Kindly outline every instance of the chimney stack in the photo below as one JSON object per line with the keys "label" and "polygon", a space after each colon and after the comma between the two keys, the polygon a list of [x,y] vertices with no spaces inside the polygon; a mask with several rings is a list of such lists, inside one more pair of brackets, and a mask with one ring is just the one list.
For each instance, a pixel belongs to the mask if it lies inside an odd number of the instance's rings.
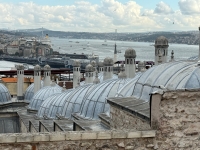
{"label": "chimney stack", "polygon": [[46,86],[50,86],[51,81],[50,76],[51,78],[51,67],[49,65],[45,65],[44,68],[44,86],[43,84],[44,88]]}
{"label": "chimney stack", "polygon": [[24,66],[21,64],[16,66],[17,70],[17,99],[19,100],[23,100],[24,98],[23,92],[24,84]]}
{"label": "chimney stack", "polygon": [[41,67],[38,65],[37,64],[34,68],[34,95],[39,89],[40,91],[41,85]]}

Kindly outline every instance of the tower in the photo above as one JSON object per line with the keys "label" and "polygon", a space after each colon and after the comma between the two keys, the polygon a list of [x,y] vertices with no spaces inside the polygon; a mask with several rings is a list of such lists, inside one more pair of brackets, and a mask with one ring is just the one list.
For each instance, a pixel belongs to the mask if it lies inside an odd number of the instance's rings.
{"label": "tower", "polygon": [[19,100],[23,100],[24,98],[23,93],[24,79],[24,66],[21,64],[16,66],[17,70],[17,99]]}
{"label": "tower", "polygon": [[138,71],[141,72],[145,70],[145,64],[147,63],[140,61],[138,63]]}
{"label": "tower", "polygon": [[89,63],[86,67],[85,71],[86,73],[85,72],[86,76],[85,79],[85,83],[93,83],[94,75],[94,69],[92,65],[90,64]]}
{"label": "tower", "polygon": [[95,78],[93,82],[95,84],[96,84],[100,83],[100,79],[98,78],[98,74],[97,69],[95,75],[96,73]]}
{"label": "tower", "polygon": [[45,65],[44,68],[44,86],[50,86],[51,81],[51,77],[50,79],[51,75],[51,67],[49,65]]}
{"label": "tower", "polygon": [[125,58],[125,72],[127,76],[127,78],[133,78],[135,75],[136,70],[135,72],[136,68],[135,63],[136,54],[135,50],[131,48],[130,48],[125,51],[125,56],[124,54]]}
{"label": "tower", "polygon": [[80,62],[78,60],[74,60],[73,67],[73,88],[75,88],[79,85],[77,84],[81,82],[79,81],[80,79]]}
{"label": "tower", "polygon": [[121,64],[121,69],[119,75],[118,73],[118,78],[123,79],[127,78],[126,73],[125,75],[124,63]]}
{"label": "tower", "polygon": [[40,91],[41,85],[41,67],[38,65],[37,64],[34,68],[34,95],[39,89]]}
{"label": "tower", "polygon": [[99,62],[98,65],[98,70],[99,72],[103,72],[104,65],[103,62]]}
{"label": "tower", "polygon": [[113,58],[114,64],[117,60],[117,47],[116,49],[117,46],[115,42],[115,44],[114,48],[115,46],[114,51],[114,60]]}
{"label": "tower", "polygon": [[162,63],[166,63],[167,61],[168,49],[169,45],[168,44],[168,40],[163,36],[161,36],[157,38],[155,42],[155,65],[161,64]]}
{"label": "tower", "polygon": [[111,79],[113,75],[113,59],[109,57],[106,57],[104,60],[104,70],[103,81],[109,79]]}

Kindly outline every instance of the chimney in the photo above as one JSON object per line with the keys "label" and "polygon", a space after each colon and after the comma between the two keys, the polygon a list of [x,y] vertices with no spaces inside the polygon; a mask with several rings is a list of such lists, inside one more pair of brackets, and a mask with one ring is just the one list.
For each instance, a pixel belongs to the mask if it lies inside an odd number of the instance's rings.
{"label": "chimney", "polygon": [[124,54],[125,58],[125,72],[127,76],[127,78],[131,78],[135,77],[136,67],[135,63],[136,53],[134,49],[130,48],[125,51],[125,56]]}
{"label": "chimney", "polygon": [[80,81],[80,62],[78,60],[74,60],[73,67],[73,88],[76,88],[80,82],[79,79]]}
{"label": "chimney", "polygon": [[88,64],[85,69],[85,75],[86,73],[85,79],[85,83],[93,83],[93,81],[94,77],[93,79],[94,73],[94,69],[92,65],[90,64]]}
{"label": "chimney", "polygon": [[24,98],[23,92],[24,84],[24,66],[21,64],[16,66],[17,70],[17,99],[19,100],[23,100]]}
{"label": "chimney", "polygon": [[106,57],[104,60],[104,70],[103,81],[109,79],[111,79],[113,75],[113,59],[109,57]]}
{"label": "chimney", "polygon": [[45,65],[44,68],[44,83],[43,87],[48,86],[50,86],[51,81],[50,76],[51,78],[51,67],[49,65]]}
{"label": "chimney", "polygon": [[41,67],[38,65],[37,64],[34,68],[34,95],[39,89],[40,91],[41,85]]}

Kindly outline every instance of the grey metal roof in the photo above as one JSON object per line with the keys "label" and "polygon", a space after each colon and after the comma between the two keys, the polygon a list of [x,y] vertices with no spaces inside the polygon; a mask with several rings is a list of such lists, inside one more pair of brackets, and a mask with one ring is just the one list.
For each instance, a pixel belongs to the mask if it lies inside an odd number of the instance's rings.
{"label": "grey metal roof", "polygon": [[197,63],[193,62],[188,62],[179,61],[175,62],[172,62],[166,63],[156,66],[153,67],[149,69],[140,76],[134,85],[133,93],[132,95],[137,98],[142,100],[149,101],[150,96],[149,94],[153,92],[161,89],[166,90],[187,89],[191,89],[200,88],[200,66],[197,66]]}
{"label": "grey metal roof", "polygon": [[[26,90],[25,93],[24,98],[26,101],[30,101],[34,95],[34,83],[33,83],[30,85],[29,86]],[[41,81],[41,89],[43,86],[43,81]]]}
{"label": "grey metal roof", "polygon": [[36,93],[30,101],[30,103],[28,107],[29,109],[34,110],[38,110],[44,100],[51,96],[55,94],[60,93],[62,92],[62,88],[56,84],[54,83],[49,86],[46,86],[42,88],[37,92]]}
{"label": "grey metal roof", "polygon": [[109,97],[114,97],[116,94],[124,84],[128,82],[131,79],[109,79],[111,80],[107,80],[99,84],[92,89],[84,99],[83,104],[82,102],[81,110],[79,113],[80,116],[87,119],[98,119],[98,115],[101,113],[109,112],[110,106],[109,108],[109,104],[107,104],[106,98]]}
{"label": "grey metal roof", "polygon": [[56,119],[56,117],[66,118],[71,119],[71,114],[79,111],[81,106],[81,104],[85,96],[95,85],[93,84],[86,84],[86,85],[78,87],[72,90],[67,90],[66,92],[60,93],[62,94],[52,96],[47,99],[42,103],[37,115],[42,118],[44,114],[49,118],[54,119]]}
{"label": "grey metal roof", "polygon": [[2,103],[7,102],[11,100],[11,96],[8,90],[4,85],[0,83],[0,103]]}

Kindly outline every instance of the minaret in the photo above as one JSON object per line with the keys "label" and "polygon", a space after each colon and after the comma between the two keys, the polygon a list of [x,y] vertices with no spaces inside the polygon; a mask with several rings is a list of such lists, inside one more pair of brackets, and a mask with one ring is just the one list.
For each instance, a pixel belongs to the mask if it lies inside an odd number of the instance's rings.
{"label": "minaret", "polygon": [[166,63],[167,61],[168,49],[169,45],[168,44],[168,40],[163,36],[161,36],[157,38],[155,42],[155,65],[161,64],[162,63]]}
{"label": "minaret", "polygon": [[121,69],[119,75],[118,73],[118,78],[123,79],[127,78],[127,75],[125,74],[124,63],[121,64]]}
{"label": "minaret", "polygon": [[96,73],[95,78],[93,82],[95,84],[96,84],[100,83],[100,79],[98,77],[98,71],[96,69]]}
{"label": "minaret", "polygon": [[125,51],[125,56],[124,54],[125,58],[125,72],[127,76],[127,78],[131,78],[135,77],[136,67],[135,63],[136,53],[134,49],[130,48]]}
{"label": "minaret", "polygon": [[103,62],[99,62],[98,65],[98,70],[99,72],[103,72],[104,65]]}
{"label": "minaret", "polygon": [[45,65],[44,68],[44,83],[43,87],[48,86],[50,86],[51,80],[51,67],[49,65]]}
{"label": "minaret", "polygon": [[40,91],[41,85],[41,67],[38,65],[37,64],[34,68],[34,95],[39,89]]}
{"label": "minaret", "polygon": [[104,70],[103,81],[109,79],[111,79],[113,75],[113,59],[108,57],[107,56],[104,60]]}
{"label": "minaret", "polygon": [[85,72],[86,76],[85,77],[85,81],[86,85],[88,83],[93,83],[94,77],[94,69],[92,65],[90,64],[89,63],[86,67]]}
{"label": "minaret", "polygon": [[113,58],[114,64],[117,60],[117,47],[116,49],[117,46],[115,42],[114,55],[114,60]]}
{"label": "minaret", "polygon": [[200,58],[200,25],[199,27],[199,60]]}
{"label": "minaret", "polygon": [[80,62],[78,60],[74,60],[73,67],[73,88],[76,88],[78,85],[80,78]]}
{"label": "minaret", "polygon": [[23,100],[24,98],[23,94],[24,82],[24,66],[21,64],[16,66],[17,70],[17,99],[19,100]]}

